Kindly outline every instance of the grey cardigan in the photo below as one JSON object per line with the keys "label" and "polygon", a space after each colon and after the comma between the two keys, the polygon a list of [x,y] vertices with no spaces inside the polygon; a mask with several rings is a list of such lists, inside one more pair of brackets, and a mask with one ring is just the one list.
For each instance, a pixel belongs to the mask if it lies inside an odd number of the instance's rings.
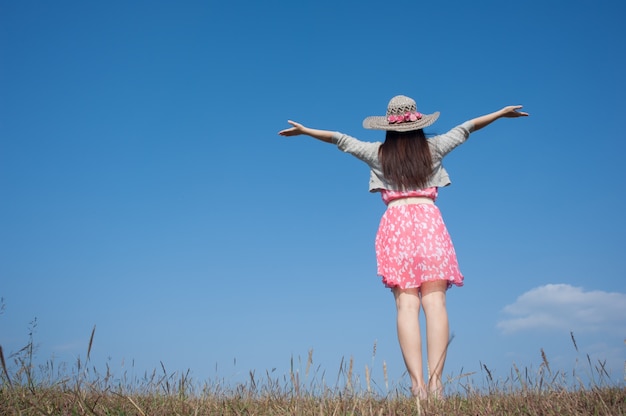
{"label": "grey cardigan", "polygon": [[[379,149],[383,142],[364,142],[342,133],[337,132],[333,134],[331,141],[342,151],[351,154],[366,163],[370,168],[370,177],[369,188],[370,192],[376,192],[382,189],[393,190],[399,190],[385,180],[378,155]],[[449,185],[451,182],[447,172],[442,165],[442,161],[445,155],[464,142],[474,130],[473,122],[467,121],[466,122],[452,129],[448,132],[428,139],[429,146],[431,151],[433,167],[433,173],[425,187],[443,187]]]}

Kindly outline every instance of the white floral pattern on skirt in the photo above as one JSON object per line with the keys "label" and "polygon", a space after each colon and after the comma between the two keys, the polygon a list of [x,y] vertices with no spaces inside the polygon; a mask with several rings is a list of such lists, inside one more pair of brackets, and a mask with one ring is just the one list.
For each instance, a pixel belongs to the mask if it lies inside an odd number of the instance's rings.
{"label": "white floral pattern on skirt", "polygon": [[[424,281],[446,280],[449,288],[453,285],[462,286],[464,278],[460,271],[454,247],[438,207],[430,204],[409,204],[389,207],[382,216],[377,234],[375,243],[378,273],[385,285],[390,288],[398,287],[402,289],[419,288]],[[414,191],[396,191],[382,190],[381,195],[386,204],[393,200],[406,197],[427,197],[435,201],[437,197],[438,189],[433,187]]]}

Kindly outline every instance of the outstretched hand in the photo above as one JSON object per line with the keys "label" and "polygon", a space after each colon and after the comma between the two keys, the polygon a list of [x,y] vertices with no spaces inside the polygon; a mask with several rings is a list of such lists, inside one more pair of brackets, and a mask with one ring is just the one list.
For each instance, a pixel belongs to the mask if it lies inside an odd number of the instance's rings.
{"label": "outstretched hand", "polygon": [[496,120],[500,118],[512,118],[525,117],[529,115],[529,114],[525,112],[519,111],[522,107],[521,105],[514,105],[512,106],[507,106],[497,111],[472,119],[471,121],[474,126],[474,131],[479,130],[490,124]]}
{"label": "outstretched hand", "polygon": [[519,111],[522,107],[521,105],[516,105],[514,106],[509,106],[505,107],[501,110],[501,117],[506,117],[510,118],[517,117],[522,117],[529,116],[529,114],[525,112]]}
{"label": "outstretched hand", "polygon": [[280,130],[278,134],[282,136],[288,136],[307,135],[312,137],[316,139],[328,143],[332,142],[333,131],[314,129],[306,127],[299,123],[289,120],[288,123],[292,125],[292,127],[281,131]]}
{"label": "outstretched hand", "polygon": [[281,131],[278,134],[282,136],[294,136],[298,135],[305,134],[305,129],[306,129],[302,124],[295,122],[291,120],[288,120],[288,123],[292,125],[292,127]]}

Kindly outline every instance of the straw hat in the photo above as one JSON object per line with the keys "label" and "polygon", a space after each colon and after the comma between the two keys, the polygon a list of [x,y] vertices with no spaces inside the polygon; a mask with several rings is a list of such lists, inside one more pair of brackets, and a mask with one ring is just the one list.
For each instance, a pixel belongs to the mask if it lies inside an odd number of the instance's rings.
{"label": "straw hat", "polygon": [[417,111],[417,107],[415,101],[407,96],[399,95],[392,98],[389,102],[387,109],[386,116],[370,116],[363,120],[363,127],[367,129],[387,130],[403,132],[421,129],[432,125],[437,119],[440,113],[436,112],[432,114],[423,114]]}

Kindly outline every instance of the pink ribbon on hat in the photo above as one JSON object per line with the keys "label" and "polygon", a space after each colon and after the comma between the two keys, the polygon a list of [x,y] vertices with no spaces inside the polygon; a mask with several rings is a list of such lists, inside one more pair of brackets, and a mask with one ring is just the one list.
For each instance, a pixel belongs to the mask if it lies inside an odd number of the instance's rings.
{"label": "pink ribbon on hat", "polygon": [[390,115],[386,118],[390,124],[395,124],[407,122],[413,122],[421,119],[422,118],[422,114],[418,112],[406,112],[405,114],[401,115]]}

